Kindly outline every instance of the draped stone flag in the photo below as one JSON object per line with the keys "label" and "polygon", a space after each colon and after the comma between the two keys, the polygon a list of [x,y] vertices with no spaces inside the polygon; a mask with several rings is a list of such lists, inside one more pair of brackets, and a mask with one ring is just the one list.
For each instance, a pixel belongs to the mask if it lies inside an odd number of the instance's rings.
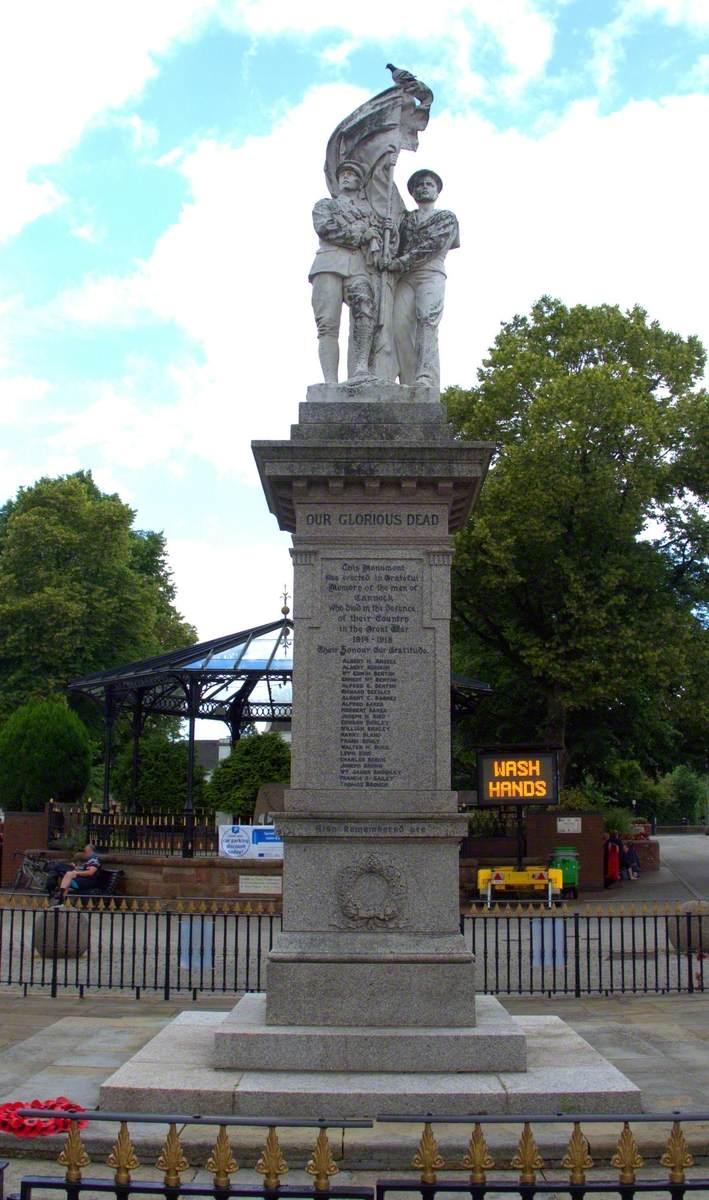
{"label": "draped stone flag", "polygon": [[[338,195],[337,167],[344,160],[359,162],[365,173],[364,192],[378,218],[391,220],[392,232],[385,231],[385,251],[396,252],[398,225],[406,208],[392,177],[400,150],[417,151],[418,135],[428,124],[433,95],[430,89],[407,71],[395,70],[394,76],[402,81],[368,100],[340,122],[329,139],[326,151],[325,173],[328,189],[333,197]],[[378,289],[378,315],[373,357],[374,373],[381,379],[395,379],[396,367],[392,330],[393,282],[387,271],[375,276]]]}

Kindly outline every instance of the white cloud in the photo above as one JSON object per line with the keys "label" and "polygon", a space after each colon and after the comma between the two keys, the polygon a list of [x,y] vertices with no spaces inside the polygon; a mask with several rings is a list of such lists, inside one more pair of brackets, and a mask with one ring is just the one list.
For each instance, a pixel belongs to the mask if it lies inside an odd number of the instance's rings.
{"label": "white cloud", "polygon": [[709,87],[709,54],[701,54],[691,69],[687,74],[684,81],[685,87],[690,90],[706,91]]}
{"label": "white cloud", "polygon": [[[330,62],[342,64],[359,41],[397,42],[404,31],[427,48],[432,39],[439,43],[441,61],[457,60],[451,86],[458,80],[462,98],[480,93],[481,81],[472,70],[468,55],[462,62],[461,48],[474,47],[480,39],[490,35],[499,45],[510,70],[502,82],[507,90],[519,89],[543,70],[552,48],[553,24],[531,0],[440,0],[435,4],[412,4],[410,0],[359,0],[358,4],[333,6],[330,0],[310,0],[305,4],[293,4],[291,0],[148,0],[123,0],[73,0],[70,6],[38,0],[26,0],[6,8],[0,39],[0,110],[13,116],[4,122],[0,145],[4,179],[0,199],[0,241],[17,233],[26,224],[57,207],[63,199],[51,182],[41,177],[41,169],[58,161],[76,144],[90,124],[118,111],[158,73],[160,57],[178,40],[193,37],[210,18],[256,36],[308,38],[326,31],[342,37],[323,54]],[[134,114],[115,117],[129,128],[138,151],[153,143],[155,131]]]}
{"label": "white cloud", "polygon": [[631,13],[641,16],[661,16],[668,24],[677,25],[683,25],[700,32],[709,28],[709,0],[627,0],[626,7]]}
{"label": "white cloud", "polygon": [[330,65],[339,67],[345,65],[353,52],[357,49],[359,43],[351,39],[347,39],[327,47],[322,51],[320,56],[323,61]]}
{"label": "white cloud", "polygon": [[[243,530],[235,530],[231,539],[221,531],[218,538],[206,532],[202,539],[169,538],[169,560],[177,590],[176,607],[190,619],[199,618],[199,638],[203,640],[278,619],[284,583],[292,595],[292,567],[285,538],[274,539],[267,544],[249,542]],[[206,580],[219,580],[219,587],[205,587]]]}
{"label": "white cloud", "polygon": [[[507,89],[518,90],[543,71],[553,49],[554,23],[536,0],[441,0],[434,4],[407,0],[360,0],[356,3],[332,5],[332,0],[310,0],[305,4],[295,4],[290,0],[233,0],[221,8],[221,16],[235,27],[261,37],[284,35],[303,38],[327,31],[337,32],[357,42],[375,41],[395,47],[402,37],[419,42],[429,54],[431,42],[439,47],[441,64],[448,68],[446,78],[451,89],[458,89],[462,99],[479,94],[479,89],[468,76],[471,66],[469,54],[462,54],[460,49],[471,50],[485,37],[492,37],[499,46],[511,72],[503,84]],[[450,71],[451,59],[455,62],[455,69]],[[413,63],[397,64],[413,67]]]}
{"label": "white cloud", "polygon": [[[625,48],[629,39],[643,23],[652,18],[657,18],[672,26],[682,26],[695,35],[702,35],[709,27],[709,0],[623,0],[614,18],[605,26],[592,31],[591,38],[593,53],[591,68],[598,87],[603,90],[611,83],[625,52]],[[704,80],[696,79],[697,86],[702,86]]]}
{"label": "white cloud", "polygon": [[81,224],[70,222],[70,234],[78,239],[94,245],[100,243],[103,239],[103,235],[96,226],[88,222]]}
{"label": "white cloud", "polygon": [[7,376],[0,379],[0,426],[25,426],[41,422],[44,417],[38,412],[37,407],[51,392],[51,386],[48,380],[31,376]]}
{"label": "white cloud", "polygon": [[88,125],[107,110],[118,108],[139,92],[157,70],[156,60],[176,39],[190,35],[213,7],[215,0],[127,0],[120,4],[94,0],[74,0],[68,5],[37,0],[24,0],[4,8],[0,41],[0,109],[6,116],[0,138],[0,159],[3,165],[3,186],[0,192],[0,240],[18,232],[24,224],[55,208],[62,200],[53,185],[32,176],[37,167],[57,161],[76,143]]}
{"label": "white cloud", "polygon": [[134,150],[140,151],[154,146],[159,138],[159,131],[156,125],[144,120],[136,114],[113,117],[111,123],[128,131]]}

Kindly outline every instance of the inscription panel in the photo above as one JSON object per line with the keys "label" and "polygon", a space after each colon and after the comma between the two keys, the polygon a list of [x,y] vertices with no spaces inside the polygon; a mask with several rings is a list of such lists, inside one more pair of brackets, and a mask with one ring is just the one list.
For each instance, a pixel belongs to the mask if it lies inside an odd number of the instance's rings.
{"label": "inscription panel", "polygon": [[321,625],[311,646],[321,702],[314,705],[318,723],[314,736],[322,744],[325,760],[318,772],[323,784],[342,788],[423,788],[432,786],[435,773],[431,689],[434,656],[431,630],[422,629],[424,561],[418,558],[323,557],[321,569]]}
{"label": "inscription panel", "polygon": [[412,537],[427,538],[448,534],[448,510],[446,504],[413,504],[407,505],[378,503],[369,505],[365,500],[360,503],[348,505],[336,505],[323,503],[299,504],[297,516],[297,534],[315,534],[321,538],[330,536],[339,541],[345,538],[364,536],[370,539],[380,533],[390,539],[394,535],[400,535],[408,540]]}

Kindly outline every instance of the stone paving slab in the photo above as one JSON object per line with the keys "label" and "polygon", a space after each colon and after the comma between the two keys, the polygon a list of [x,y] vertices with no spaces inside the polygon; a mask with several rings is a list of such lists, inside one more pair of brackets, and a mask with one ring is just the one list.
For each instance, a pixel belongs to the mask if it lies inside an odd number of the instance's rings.
{"label": "stone paving slab", "polygon": [[[709,1009],[706,996],[697,996],[553,998],[508,997],[503,1000],[509,1012],[533,1015],[557,1014],[642,1088],[645,1110],[707,1110],[709,1093]],[[0,997],[0,1031],[7,1044],[0,1049],[0,1079],[10,1077],[2,1099],[45,1097],[33,1087],[38,1073],[56,1064],[55,1041],[49,1028],[69,1016],[76,1019],[73,1044],[78,1055],[91,1045],[93,1033],[106,1028],[106,1020],[125,1036],[125,1028],[134,1030],[136,1051],[180,1012],[182,1022],[196,1018],[205,1025],[232,1009],[234,999],[202,1000],[197,1005],[146,997],[138,1001],[105,995],[83,999],[34,997]],[[400,1125],[366,1131],[366,1142],[358,1130],[347,1133],[346,1151],[356,1157],[352,1165],[367,1166],[374,1151],[382,1168],[402,1169],[410,1160],[409,1151],[420,1134],[420,1127]],[[53,1138],[32,1143],[7,1137],[0,1139],[0,1153],[54,1159],[62,1143]],[[633,1129],[644,1151],[661,1153],[668,1127],[637,1125]],[[156,1157],[165,1128],[134,1127],[144,1155]],[[436,1133],[445,1155],[461,1153],[461,1126],[436,1126]],[[709,1125],[688,1125],[685,1130],[695,1153],[709,1154]],[[594,1126],[591,1137],[595,1153],[605,1145],[610,1152],[619,1127],[610,1124]],[[91,1154],[109,1153],[115,1130],[99,1126],[101,1135],[86,1131]],[[563,1137],[557,1126],[535,1126],[535,1135],[548,1152],[556,1145],[561,1153]],[[234,1140],[245,1154],[258,1152],[260,1135],[238,1131]],[[488,1141],[510,1143],[520,1130],[503,1124],[489,1131]],[[206,1128],[187,1133],[186,1140],[195,1153],[206,1146]],[[98,1102],[99,1080],[89,1071],[85,1103],[93,1106]],[[28,1074],[23,1042],[40,1035],[33,1047],[35,1072]],[[294,1162],[309,1144],[293,1141]],[[45,1096],[67,1091],[67,1075],[59,1075],[62,1085]],[[61,1042],[61,1057],[71,1053],[68,1041]],[[75,1063],[77,1080],[84,1071],[84,1063]],[[690,1061],[673,1053],[683,1046]],[[293,1135],[284,1132],[289,1153]],[[10,1061],[13,1047],[21,1052]]]}

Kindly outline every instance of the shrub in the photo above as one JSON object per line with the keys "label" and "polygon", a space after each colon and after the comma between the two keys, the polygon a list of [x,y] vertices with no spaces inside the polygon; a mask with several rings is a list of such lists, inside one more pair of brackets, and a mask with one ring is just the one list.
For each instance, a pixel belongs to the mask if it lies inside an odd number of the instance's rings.
{"label": "shrub", "polygon": [[[137,812],[183,812],[187,797],[187,778],[188,746],[185,741],[174,741],[159,733],[149,733],[142,738],[140,744],[140,764],[137,793]],[[132,743],[128,742],[119,752],[111,777],[111,794],[124,806],[131,800],[132,762]],[[205,781],[203,768],[196,762],[193,774],[193,804],[195,809],[205,808]]]}
{"label": "shrub", "polygon": [[290,748],[277,732],[269,732],[264,734],[242,737],[237,743],[231,755],[217,766],[208,785],[208,804],[213,809],[236,814],[244,821],[251,820],[260,785],[268,783],[288,783],[290,776]]}
{"label": "shrub", "polygon": [[607,832],[614,830],[622,835],[626,835],[630,834],[633,821],[633,815],[628,809],[618,806],[607,805],[602,810],[605,828]]}
{"label": "shrub", "polygon": [[0,730],[0,804],[7,810],[41,811],[51,798],[59,802],[72,802],[80,798],[88,783],[91,766],[91,746],[88,732],[80,718],[61,700],[28,701],[13,712]]}

